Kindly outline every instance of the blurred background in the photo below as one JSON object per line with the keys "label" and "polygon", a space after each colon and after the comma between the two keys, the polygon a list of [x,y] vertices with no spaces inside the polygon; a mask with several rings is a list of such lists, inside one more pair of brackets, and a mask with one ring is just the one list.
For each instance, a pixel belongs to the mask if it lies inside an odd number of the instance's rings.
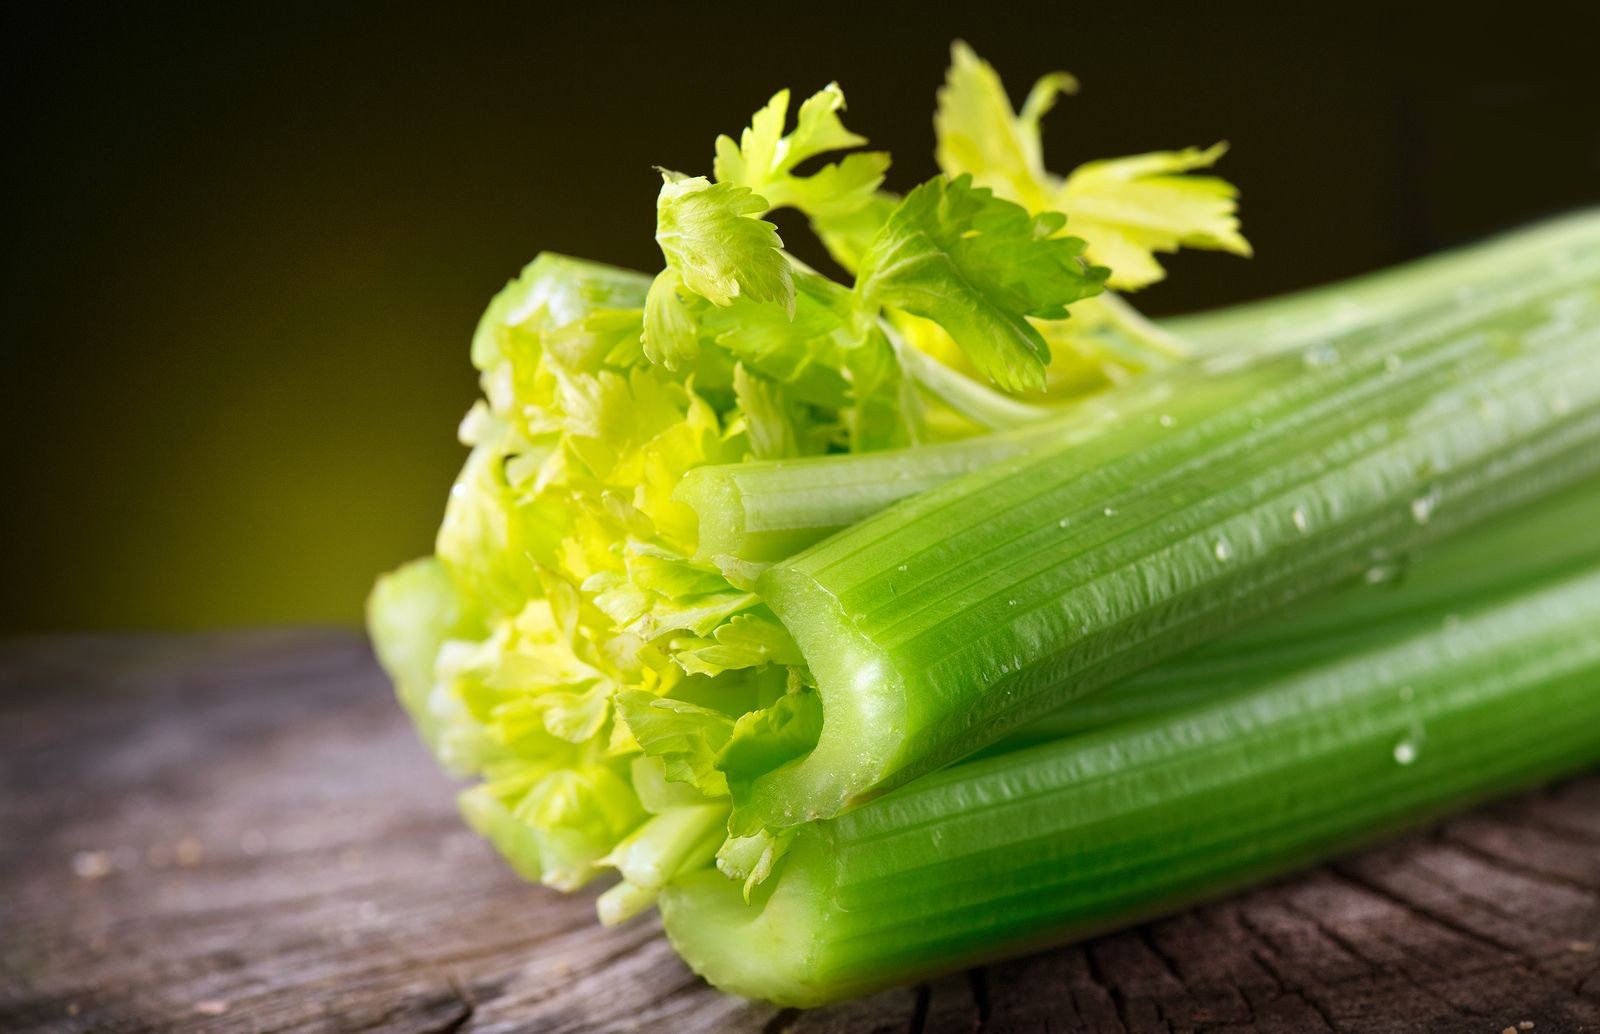
{"label": "blurred background", "polygon": [[997,66],[1018,100],[1039,73],[1067,68],[1084,83],[1045,123],[1048,165],[1063,172],[1081,160],[1231,140],[1221,173],[1242,187],[1242,216],[1256,259],[1187,252],[1168,263],[1172,278],[1137,298],[1153,314],[1214,306],[1344,277],[1600,199],[1600,22],[1591,3],[1499,5],[1487,21],[1463,5],[1326,5],[1326,20],[1212,5],[1056,4],[987,4],[964,16],[860,5],[676,5],[630,13],[614,5],[471,7],[416,16],[327,5],[297,13],[283,6],[227,5],[197,16],[61,9],[6,28],[13,209],[6,220],[3,551],[0,632],[92,628],[186,629],[261,623],[354,622],[374,574],[429,549],[449,481],[464,455],[453,430],[477,392],[466,343],[488,297],[541,249],[654,270],[652,165],[709,173],[713,136],[737,131],[779,86],[805,94],[836,78],[849,96],[848,124],[897,157],[889,186],[904,188],[933,173],[931,115],[950,40],[962,36]]}

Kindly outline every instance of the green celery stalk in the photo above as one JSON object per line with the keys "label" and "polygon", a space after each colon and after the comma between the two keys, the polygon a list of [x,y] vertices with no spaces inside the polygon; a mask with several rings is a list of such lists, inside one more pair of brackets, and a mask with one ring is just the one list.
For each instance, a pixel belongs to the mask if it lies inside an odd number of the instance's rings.
{"label": "green celery stalk", "polygon": [[1168,712],[1261,683],[1264,678],[1315,664],[1334,663],[1343,656],[1458,621],[1461,614],[1578,569],[1600,568],[1600,478],[1589,478],[1568,490],[1492,520],[1482,526],[1423,552],[1395,579],[1345,587],[1282,616],[1266,619],[1149,668],[1118,684],[1114,691],[1090,694],[1040,717],[974,756],[998,754],[1115,724]]}
{"label": "green celery stalk", "polygon": [[1358,276],[1272,298],[1164,320],[1161,327],[1193,347],[1203,350],[1247,340],[1259,348],[1280,349],[1305,347],[1350,330],[1410,316],[1423,298],[1440,307],[1449,307],[1481,291],[1492,290],[1522,272],[1543,268],[1573,249],[1591,247],[1600,222],[1600,209],[1590,208],[1489,237],[1482,242],[1433,254]]}
{"label": "green celery stalk", "polygon": [[[748,561],[770,561],[784,558],[903,499],[924,492],[959,475],[986,468],[1063,434],[1092,435],[1104,408],[1080,406],[1076,418],[1041,425],[1034,421],[1017,429],[934,446],[871,453],[706,466],[688,472],[676,495],[694,509],[699,519],[699,554],[702,560],[724,555]],[[1202,354],[1225,351],[1276,352],[1402,333],[1448,316],[1465,298],[1481,300],[1494,292],[1519,291],[1577,250],[1592,249],[1600,239],[1600,211],[1586,211],[1382,271],[1284,296],[1165,321],[1160,326]]]}
{"label": "green celery stalk", "polygon": [[968,473],[1020,455],[1040,438],[1040,431],[1031,429],[991,433],[962,441],[845,456],[830,456],[784,461],[757,461],[701,467],[687,472],[674,495],[695,510],[698,526],[697,557],[703,561],[726,555],[744,561],[762,562],[785,558],[882,509]]}
{"label": "green celery stalk", "polygon": [[[899,504],[766,571],[756,587],[807,658],[824,711],[815,749],[734,786],[734,834],[782,828],[833,815],[966,755],[1063,703],[1327,586],[1367,573],[1380,580],[1408,553],[1504,509],[1578,480],[1600,465],[1600,245],[1586,237],[1580,245],[1549,255],[1540,278],[1456,299],[1449,314],[1420,327],[1371,331],[1332,348],[1276,353],[1255,361],[1226,352],[1087,403],[1058,440]],[[1089,422],[1094,434],[1069,433]]]}
{"label": "green celery stalk", "polygon": [[680,878],[660,899],[668,937],[691,966],[719,988],[788,1005],[811,1006],[1127,924],[1292,869],[1441,811],[1591,764],[1600,750],[1600,564],[1561,572],[1409,622],[1403,633],[1370,635],[1286,671],[1269,659],[1256,679],[1201,701],[934,773],[858,809],[800,830],[779,869],[746,905],[735,885],[708,869]]}

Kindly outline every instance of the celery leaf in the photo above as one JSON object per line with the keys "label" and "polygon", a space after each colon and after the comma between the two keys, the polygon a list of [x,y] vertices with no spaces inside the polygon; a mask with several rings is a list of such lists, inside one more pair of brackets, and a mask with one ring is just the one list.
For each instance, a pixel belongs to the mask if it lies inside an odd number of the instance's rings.
{"label": "celery leaf", "polygon": [[1249,255],[1251,249],[1238,230],[1235,187],[1220,178],[1183,175],[1213,165],[1226,150],[1225,144],[1085,163],[1063,179],[1044,168],[1040,122],[1059,94],[1076,92],[1076,80],[1062,72],[1039,79],[1019,113],[1014,111],[996,70],[960,41],[952,47],[952,59],[935,117],[938,165],[949,176],[971,174],[975,182],[1036,212],[1051,210],[1066,214],[1073,232],[1085,240],[1087,260],[1110,268],[1109,286],[1128,291],[1156,282],[1166,274],[1154,255],[1186,246]]}
{"label": "celery leaf", "polygon": [[1069,175],[1055,200],[1059,208],[1069,214],[1074,231],[1089,241],[1088,254],[1093,261],[1111,267],[1111,286],[1130,290],[1163,279],[1166,272],[1153,256],[1155,252],[1173,252],[1184,246],[1224,251],[1248,257],[1252,250],[1237,228],[1236,187],[1219,177],[1182,175],[1190,170],[1212,166],[1227,148],[1220,143],[1208,148],[1154,153],[1082,164]]}
{"label": "celery leaf", "polygon": [[740,297],[759,302],[775,302],[792,312],[794,291],[790,264],[781,251],[782,242],[774,225],[757,217],[771,207],[766,199],[744,186],[663,172],[663,185],[658,196],[656,239],[670,268],[677,272],[685,289],[723,307]]}
{"label": "celery leaf", "polygon": [[812,217],[836,217],[856,210],[869,201],[882,180],[889,163],[887,153],[858,151],[807,176],[796,176],[793,170],[807,159],[833,151],[859,147],[868,141],[845,128],[838,114],[844,107],[844,96],[837,84],[830,84],[800,104],[796,127],[786,136],[783,132],[790,100],[789,90],[781,90],[754,116],[737,143],[726,135],[717,137],[714,173],[720,183],[742,186],[765,198],[771,208],[793,207]]}
{"label": "celery leaf", "polygon": [[890,217],[864,258],[855,289],[863,306],[887,306],[930,319],[941,324],[982,373],[1010,390],[1043,388],[1049,347],[1027,318],[1064,319],[1069,303],[1101,292],[1106,270],[1084,267],[1079,258],[1085,244],[1080,239],[1058,235],[1065,221],[1059,213],[1029,214],[1022,206],[996,197],[990,189],[973,186],[970,175],[948,181],[938,177],[913,190]]}

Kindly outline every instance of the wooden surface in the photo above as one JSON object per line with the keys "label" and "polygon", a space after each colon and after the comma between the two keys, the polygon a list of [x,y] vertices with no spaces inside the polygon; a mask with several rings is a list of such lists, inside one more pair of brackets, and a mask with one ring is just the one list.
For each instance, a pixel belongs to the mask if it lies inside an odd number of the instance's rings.
{"label": "wooden surface", "polygon": [[787,1034],[858,1031],[1416,1032],[1600,1032],[1600,776],[1592,775],[1490,807],[1305,875],[1131,931],[825,1010],[802,1013],[726,997],[702,984],[677,961],[650,918],[610,932],[594,924],[591,895],[564,896],[518,882],[455,817],[451,788],[412,736],[361,640],[347,633],[298,631],[219,636],[27,639],[0,645],[0,1031],[733,1031]]}

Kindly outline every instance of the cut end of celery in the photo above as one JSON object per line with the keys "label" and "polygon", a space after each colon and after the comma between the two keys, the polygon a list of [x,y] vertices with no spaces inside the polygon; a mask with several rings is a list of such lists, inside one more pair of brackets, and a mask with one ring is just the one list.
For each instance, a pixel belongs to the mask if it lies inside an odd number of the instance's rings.
{"label": "cut end of celery", "polygon": [[685,875],[662,891],[659,901],[665,932],[674,948],[695,972],[722,991],[793,1007],[812,1007],[839,998],[838,989],[819,972],[821,937],[829,912],[827,886],[814,839],[804,836],[777,877],[757,889],[751,903],[745,903],[739,884],[710,869]]}
{"label": "cut end of celery", "polygon": [[[762,526],[761,514],[751,514],[747,508],[747,488],[739,482],[754,471],[775,472],[784,468],[784,463],[747,463],[696,468],[687,472],[674,491],[674,499],[695,511],[698,523],[696,559],[705,562],[719,556],[729,556],[755,562],[779,560],[794,554],[834,529],[811,522],[796,523],[791,519],[782,520],[779,527]],[[789,466],[805,466],[791,462]]]}
{"label": "cut end of celery", "polygon": [[762,596],[792,634],[814,677],[822,706],[822,728],[813,751],[759,776],[736,796],[731,833],[752,833],[761,827],[779,830],[837,814],[886,777],[905,739],[906,707],[903,681],[878,650],[856,628],[837,600],[807,574],[775,569],[762,576],[759,586]]}
{"label": "cut end of celery", "polygon": [[656,903],[658,891],[652,888],[642,887],[625,879],[620,881],[599,896],[596,902],[597,916],[602,925],[609,928],[619,926],[647,910]]}
{"label": "cut end of celery", "polygon": [[696,558],[703,561],[720,554],[744,556],[745,524],[742,496],[726,477],[719,476],[712,468],[697,468],[686,473],[674,491],[673,498],[691,508],[697,516],[698,524]]}

